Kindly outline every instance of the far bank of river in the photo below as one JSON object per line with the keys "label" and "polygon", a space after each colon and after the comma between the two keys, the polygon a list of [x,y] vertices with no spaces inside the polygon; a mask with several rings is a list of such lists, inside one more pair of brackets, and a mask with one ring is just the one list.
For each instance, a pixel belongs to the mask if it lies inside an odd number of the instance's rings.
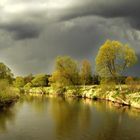
{"label": "far bank of river", "polygon": [[119,87],[115,87],[117,88],[114,90],[104,90],[104,91],[98,86],[78,86],[74,87],[69,87],[57,90],[55,90],[51,87],[37,88],[33,88],[29,90],[27,94],[33,95],[36,96],[39,94],[46,94],[50,96],[63,96],[67,97],[82,98],[88,98],[93,100],[97,100],[110,101],[116,105],[117,106],[127,106],[136,108],[140,109],[140,91],[134,92],[130,91],[128,87],[127,89],[127,85],[126,87],[125,85],[120,93]]}

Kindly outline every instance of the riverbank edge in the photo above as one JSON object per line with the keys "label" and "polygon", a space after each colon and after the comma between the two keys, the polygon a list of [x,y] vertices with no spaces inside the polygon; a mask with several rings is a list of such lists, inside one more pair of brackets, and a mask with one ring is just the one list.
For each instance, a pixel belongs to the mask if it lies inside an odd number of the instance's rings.
{"label": "riverbank edge", "polygon": [[20,94],[18,89],[11,87],[13,88],[10,88],[9,92],[5,92],[0,94],[0,109],[3,109],[8,107],[12,105],[17,102],[20,97]]}
{"label": "riverbank edge", "polygon": [[0,101],[0,109],[2,109],[6,107],[8,107],[17,102],[19,98],[19,96],[17,96],[12,98],[1,100]]}
{"label": "riverbank edge", "polygon": [[115,90],[107,91],[102,91],[102,88],[101,90],[100,86],[95,85],[93,86],[82,86],[66,87],[59,89],[57,89],[57,90],[51,87],[45,87],[41,88],[37,87],[32,88],[28,91],[25,91],[25,93],[33,96],[37,96],[41,94],[41,95],[45,94],[53,97],[54,96],[62,96],[66,97],[81,98],[86,98],[94,100],[110,101],[111,102],[118,106],[126,106],[133,107],[139,109],[140,109],[140,91],[134,92],[130,92],[130,89],[125,86],[125,87],[121,93],[120,92],[118,87],[117,86]]}

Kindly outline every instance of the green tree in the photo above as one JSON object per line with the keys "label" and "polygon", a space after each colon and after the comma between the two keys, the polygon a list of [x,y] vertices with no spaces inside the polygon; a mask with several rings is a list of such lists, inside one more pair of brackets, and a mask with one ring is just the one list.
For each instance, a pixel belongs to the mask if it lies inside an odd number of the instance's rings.
{"label": "green tree", "polygon": [[27,83],[24,87],[25,93],[28,93],[32,87],[32,83],[31,82]]}
{"label": "green tree", "polygon": [[19,88],[19,89],[24,87],[25,83],[24,78],[20,76],[16,77],[16,78],[13,84],[15,87]]}
{"label": "green tree", "polygon": [[99,75],[98,74],[94,74],[92,78],[93,84],[95,85],[99,85],[100,84],[100,80],[101,80]]}
{"label": "green tree", "polygon": [[10,83],[9,85],[9,81],[6,79],[0,79],[0,108],[3,107],[4,107],[10,104],[15,102],[15,101],[19,96],[15,91],[13,88],[13,86],[12,88]]}
{"label": "green tree", "polygon": [[33,74],[30,74],[24,77],[25,84],[30,83],[32,82],[30,81],[32,81],[34,77],[33,78]]}
{"label": "green tree", "polygon": [[24,93],[24,89],[23,88],[25,84],[24,78],[20,76],[17,76],[14,82],[13,81],[13,85],[17,88],[18,88],[20,93]]}
{"label": "green tree", "polygon": [[13,77],[14,76],[12,72],[10,71],[12,70],[3,63],[0,63],[0,79],[4,79],[8,80],[9,83],[12,83]]}
{"label": "green tree", "polygon": [[[25,88],[29,90],[30,87],[32,86],[32,87],[39,87],[40,90],[41,90],[41,94],[45,94],[46,92],[44,88],[45,86],[48,86],[48,75],[45,74],[39,74],[35,76],[34,79],[31,81],[31,84],[27,84]],[[32,85],[31,85],[32,84]]]}
{"label": "green tree", "polygon": [[68,56],[60,56],[56,58],[55,70],[52,75],[49,79],[50,85],[56,87],[61,87],[68,86],[77,85],[79,82],[79,71],[77,63],[75,60]]}
{"label": "green tree", "polygon": [[47,82],[48,76],[45,74],[38,74],[38,76],[37,74],[31,82],[33,87],[42,87],[47,86]]}
{"label": "green tree", "polygon": [[137,59],[136,55],[134,50],[127,45],[122,43],[118,41],[115,41],[107,40],[101,47],[99,50],[98,54],[96,58],[96,70],[100,76],[106,78],[110,78],[108,77],[115,79],[115,80],[122,75],[123,71],[127,68],[131,67],[132,65],[136,63]]}
{"label": "green tree", "polygon": [[92,72],[90,62],[86,59],[82,61],[82,65],[80,74],[81,84],[86,85],[91,84],[92,78]]}

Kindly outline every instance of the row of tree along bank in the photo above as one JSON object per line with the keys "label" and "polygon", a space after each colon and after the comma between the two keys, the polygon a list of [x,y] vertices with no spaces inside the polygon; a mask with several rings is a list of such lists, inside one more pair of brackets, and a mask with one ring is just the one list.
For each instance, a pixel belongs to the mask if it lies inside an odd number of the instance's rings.
{"label": "row of tree along bank", "polygon": [[[96,75],[92,76],[91,64],[87,59],[83,60],[80,66],[77,61],[72,58],[68,56],[58,56],[56,59],[54,72],[49,76],[38,75],[34,77],[31,81],[24,86],[25,92],[28,93],[37,93],[53,95],[61,95],[73,97],[79,97],[95,99],[103,99],[111,101],[118,104],[131,106],[135,107],[140,108],[140,79],[135,77],[128,76],[124,76],[122,73],[128,68],[132,66],[136,63],[137,59],[136,55],[134,50],[127,45],[121,43],[117,41],[112,41],[108,40],[100,48],[96,58]],[[47,88],[44,88],[45,85],[51,86]],[[18,79],[17,78],[14,83],[18,83]],[[95,85],[95,84],[99,86],[86,86],[89,85]],[[37,87],[39,88],[32,88]]]}
{"label": "row of tree along bank", "polygon": [[[95,62],[96,64],[95,68],[97,73],[92,74],[92,67],[89,61],[85,58],[80,64],[75,60],[69,56],[57,56],[55,63],[55,68],[54,72],[50,75],[45,74],[31,75],[33,74],[23,77],[18,75],[15,79],[10,69],[3,64],[0,66],[0,80],[8,81],[9,86],[7,86],[10,91],[11,89],[10,87],[14,88],[18,88],[19,93],[30,92],[30,90],[36,87],[36,89],[40,89],[41,93],[45,94],[46,92],[44,87],[49,87],[46,89],[49,89],[55,93],[68,93],[65,95],[69,95],[69,90],[67,91],[71,86],[73,91],[71,95],[75,95],[79,94],[79,87],[83,86],[88,93],[86,86],[89,85],[98,85],[97,92],[99,89],[100,93],[96,96],[98,97],[101,93],[102,97],[107,96],[107,94],[116,91],[118,95],[126,98],[127,93],[132,94],[137,90],[137,95],[139,92],[140,79],[130,76],[124,76],[123,74],[126,69],[132,66],[136,63],[137,59],[136,55],[134,50],[127,45],[120,42],[116,41],[107,40],[100,48],[97,55]],[[4,90],[0,88],[0,99],[1,95],[4,96],[9,92],[6,90],[5,91],[6,94],[2,94]],[[11,94],[6,96],[12,99],[11,96],[17,97],[17,95]],[[127,90],[124,90],[124,85],[127,85]],[[106,92],[100,92],[105,90],[106,88]],[[136,100],[139,100],[138,95]],[[82,95],[79,96],[82,96],[84,95],[81,91]]]}

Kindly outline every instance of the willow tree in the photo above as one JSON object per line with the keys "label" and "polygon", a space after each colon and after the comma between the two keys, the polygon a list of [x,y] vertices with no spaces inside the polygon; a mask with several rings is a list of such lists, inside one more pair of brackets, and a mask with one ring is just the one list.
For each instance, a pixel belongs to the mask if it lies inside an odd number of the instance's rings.
{"label": "willow tree", "polygon": [[125,70],[130,67],[134,65],[136,63],[137,59],[135,52],[135,51],[126,44],[122,44],[121,42],[117,41],[115,41],[107,40],[101,47],[99,50],[98,54],[96,58],[96,70],[101,77],[108,78],[112,78],[116,81],[119,76],[121,76],[124,71]]}
{"label": "willow tree", "polygon": [[79,72],[77,62],[75,60],[68,56],[60,56],[56,58],[55,70],[52,75],[49,79],[49,82],[51,86],[57,87],[61,87],[68,86],[77,85],[79,81],[79,74],[78,74]]}
{"label": "willow tree", "polygon": [[82,61],[82,65],[80,75],[81,82],[84,86],[85,85],[91,84],[92,78],[92,73],[91,66],[90,62],[86,59]]}

